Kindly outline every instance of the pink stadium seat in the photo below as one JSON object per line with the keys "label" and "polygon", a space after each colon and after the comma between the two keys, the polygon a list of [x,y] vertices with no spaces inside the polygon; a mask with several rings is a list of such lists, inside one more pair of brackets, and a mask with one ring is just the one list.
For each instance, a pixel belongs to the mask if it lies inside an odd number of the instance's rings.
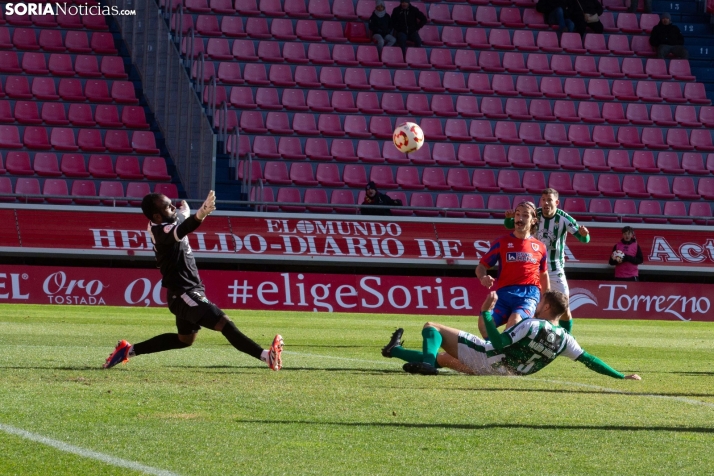
{"label": "pink stadium seat", "polygon": [[553,71],[550,67],[548,61],[547,56],[543,54],[538,54],[532,53],[527,56],[526,65],[530,72],[534,74],[545,75],[553,74]]}
{"label": "pink stadium seat", "polygon": [[[652,47],[649,43],[649,38],[646,36],[633,36],[631,43],[631,51],[635,54],[639,56],[646,57],[652,57],[656,56],[656,52],[654,51]],[[625,54],[619,52],[613,51],[614,54]]]}
{"label": "pink stadium seat", "polygon": [[[627,194],[622,190],[619,178],[617,175],[607,174],[600,174],[597,185],[597,190],[605,196],[608,197],[623,197]],[[579,194],[583,194],[578,189],[575,178],[574,180],[574,186]]]}
{"label": "pink stadium seat", "polygon": [[447,173],[446,182],[448,186],[452,189],[456,191],[474,191],[474,185],[472,184],[470,174],[468,170],[461,168],[450,168]]}
{"label": "pink stadium seat", "polygon": [[569,197],[565,199],[563,207],[564,210],[576,219],[586,221],[592,220],[591,216],[587,215],[587,209],[586,204],[584,199],[580,198]]}
{"label": "pink stadium seat", "polygon": [[502,219],[505,215],[504,211],[512,208],[511,201],[510,197],[503,195],[491,195],[488,199],[487,205],[487,209],[491,211],[491,215],[495,218]]}
{"label": "pink stadium seat", "polygon": [[707,224],[707,218],[711,219],[712,215],[712,211],[709,203],[695,202],[690,204],[689,217],[700,217],[699,219],[695,218],[694,222],[700,225],[704,225]]}
{"label": "pink stadium seat", "polygon": [[[563,90],[568,97],[572,99],[590,99],[591,95],[586,89],[585,81],[581,78],[566,78],[564,82],[564,86]],[[591,83],[597,80],[590,80]]]}
{"label": "pink stadium seat", "polygon": [[489,42],[493,48],[503,50],[514,50],[515,48],[512,43],[509,30],[491,29],[489,36]]}
{"label": "pink stadium seat", "polygon": [[[561,40],[560,45],[566,52],[576,54],[585,54],[586,50],[583,46],[582,40],[579,34],[566,32],[561,36]],[[591,36],[593,34],[589,34],[587,37]]]}
{"label": "pink stadium seat", "polygon": [[122,127],[123,125],[119,117],[119,113],[117,107],[113,105],[97,105],[95,111],[95,120],[101,127],[114,128]]}
{"label": "pink stadium seat", "polygon": [[[51,153],[36,153],[33,162],[33,168],[35,173],[40,176],[51,177],[57,177],[61,175],[59,168],[59,163],[55,154]],[[32,173],[28,173],[27,175],[32,175]]]}
{"label": "pink stadium seat", "polygon": [[669,74],[673,76],[676,79],[682,81],[693,81],[697,79],[691,72],[689,62],[688,60],[674,59],[669,61]]}
{"label": "pink stadium seat", "polygon": [[611,53],[605,42],[605,38],[603,34],[588,33],[585,37],[583,44],[584,48],[586,49],[587,53],[597,55],[607,55]]}
{"label": "pink stadium seat", "polygon": [[[692,127],[697,128],[702,126],[702,122],[697,119],[697,114],[695,106],[678,105],[675,107],[674,118],[675,121],[682,126],[687,127]],[[700,113],[703,108],[700,108]]]}
{"label": "pink stadium seat", "polygon": [[617,134],[617,140],[622,146],[630,148],[644,148],[645,146],[640,139],[639,133],[636,127],[619,127]]}
{"label": "pink stadium seat", "polygon": [[618,100],[625,101],[638,101],[639,97],[635,93],[632,81],[628,80],[614,80],[612,87],[612,92]]}
{"label": "pink stadium seat", "polygon": [[510,146],[507,154],[508,161],[513,167],[518,168],[534,168],[535,166],[531,160],[530,151],[528,147],[524,146]]}
{"label": "pink stadium seat", "polygon": [[[411,194],[410,205],[412,207],[433,208],[434,204],[431,193],[426,193],[416,192]],[[430,216],[428,217],[438,216],[439,212],[435,210],[415,210],[414,214],[418,216]]]}
{"label": "pink stadium seat", "polygon": [[519,98],[508,98],[506,101],[505,111],[509,118],[515,120],[531,120],[532,118],[531,114],[528,111],[528,107],[526,103],[525,99]]}
{"label": "pink stadium seat", "polygon": [[367,175],[363,165],[357,165],[349,164],[344,166],[342,180],[349,186],[355,188],[364,188],[367,184]]}
{"label": "pink stadium seat", "polygon": [[88,198],[76,198],[79,197],[96,197],[97,193],[94,181],[88,180],[74,180],[71,189],[71,195],[75,203],[79,205],[99,205],[99,200]]}
{"label": "pink stadium seat", "polygon": [[666,105],[654,104],[651,108],[650,113],[651,121],[660,126],[676,126],[677,123],[672,116],[672,112],[670,106]]}
{"label": "pink stadium seat", "polygon": [[7,148],[22,148],[23,146],[20,140],[18,128],[15,126],[0,126],[0,146]]}
{"label": "pink stadium seat", "polygon": [[145,178],[143,173],[141,172],[139,162],[137,156],[118,156],[116,160],[116,173],[121,179],[130,180],[141,180]]}
{"label": "pink stadium seat", "polygon": [[578,108],[578,115],[584,122],[591,123],[603,123],[606,121],[601,116],[598,104],[594,102],[580,102]]}
{"label": "pink stadium seat", "polygon": [[644,79],[649,76],[644,72],[643,63],[641,59],[637,58],[624,58],[622,61],[622,73],[627,77],[633,79]]}
{"label": "pink stadium seat", "polygon": [[712,138],[711,133],[708,129],[706,130],[699,130],[695,129],[691,131],[690,140],[691,145],[697,150],[700,151],[714,152],[714,145],[712,142]]}
{"label": "pink stadium seat", "polygon": [[637,15],[634,13],[626,13],[622,12],[618,14],[616,26],[624,33],[637,34],[643,33],[639,25]]}
{"label": "pink stadium seat", "polygon": [[63,154],[61,161],[60,169],[63,175],[70,177],[86,178],[90,175],[87,170],[84,157],[80,154]]}
{"label": "pink stadium seat", "polygon": [[34,175],[35,171],[31,167],[29,154],[25,152],[8,152],[6,157],[5,166],[8,173],[15,175]]}
{"label": "pink stadium seat", "polygon": [[342,113],[357,113],[358,109],[354,102],[354,98],[351,92],[335,91],[332,95],[332,106],[335,111]]}
{"label": "pink stadium seat", "polygon": [[[330,153],[335,160],[342,162],[355,162],[359,160],[359,159],[355,154],[354,146],[351,140],[336,139],[332,141]],[[380,162],[382,161],[380,157]]]}
{"label": "pink stadium seat", "polygon": [[641,175],[626,175],[623,179],[622,189],[626,193],[628,197],[637,198],[649,198],[650,194],[646,189],[644,180]]}
{"label": "pink stadium seat", "polygon": [[[429,8],[428,17],[430,21],[436,24],[443,25],[450,25],[454,23],[451,17],[451,13],[449,10],[449,6],[444,4],[431,4]],[[462,12],[454,8],[455,12],[455,18],[460,18],[462,13]],[[469,14],[471,14],[471,9],[467,6]],[[464,7],[464,5],[458,5],[458,7]]]}
{"label": "pink stadium seat", "polygon": [[[92,49],[89,43],[89,39],[86,32],[82,31],[68,31],[65,36],[64,43],[65,48],[73,53],[91,53]],[[57,45],[56,47],[56,51],[61,51]]]}
{"label": "pink stadium seat", "polygon": [[646,74],[652,79],[669,80],[673,77],[667,72],[667,68],[666,63],[664,59],[657,59],[651,58],[646,60],[645,70]]}
{"label": "pink stadium seat", "polygon": [[13,44],[17,49],[22,50],[39,50],[40,46],[38,45],[35,30],[31,28],[15,28],[13,33],[12,40]]}
{"label": "pink stadium seat", "polygon": [[[637,53],[633,50],[636,44],[641,51],[645,46],[641,42],[637,44],[633,41],[633,49],[630,48],[629,40],[626,35],[610,35],[608,41],[608,48],[612,54],[616,55],[625,56],[631,55]],[[645,41],[647,47],[649,51],[652,51],[647,41]],[[646,37],[645,40],[649,40]]]}
{"label": "pink stadium seat", "polygon": [[[39,180],[35,178],[18,178],[15,183],[15,194],[20,195],[41,195]],[[19,200],[24,203],[42,203],[44,199],[36,197],[31,198],[29,197],[18,197]]]}
{"label": "pink stadium seat", "polygon": [[602,116],[605,121],[610,124],[626,124],[630,122],[626,117],[621,103],[617,102],[612,103],[604,103],[602,110]]}
{"label": "pink stadium seat", "polygon": [[[449,26],[445,26],[442,30],[441,37],[445,45],[455,48],[465,48],[467,45],[464,35],[460,27]],[[485,39],[485,33],[484,36]]]}
{"label": "pink stadium seat", "polygon": [[522,53],[518,52],[508,52],[504,53],[503,60],[503,66],[507,72],[511,73],[520,74],[524,74],[529,72],[525,65],[525,61]]}
{"label": "pink stadium seat", "polygon": [[473,179],[472,183],[476,189],[480,192],[485,193],[483,192],[493,193],[500,192],[500,188],[497,183],[495,175],[493,170],[487,169],[486,170],[478,169],[473,172]]}
{"label": "pink stadium seat", "polygon": [[626,117],[630,123],[638,125],[650,125],[654,123],[649,117],[646,104],[639,104],[631,103],[627,105]]}
{"label": "pink stadium seat", "polygon": [[[465,194],[462,196],[461,207],[462,209],[487,210],[483,200],[483,196],[476,194]],[[486,211],[480,212],[470,211],[465,212],[467,217],[472,218],[489,218],[489,213]]]}
{"label": "pink stadium seat", "polygon": [[484,151],[483,158],[486,164],[490,167],[509,167],[510,165],[508,162],[505,147],[502,145],[484,145]]}
{"label": "pink stadium seat", "polygon": [[[476,13],[474,18],[478,25],[484,27],[501,27],[501,22],[497,18],[497,13],[495,7],[483,6],[477,6]],[[459,11],[459,18],[462,13],[463,12]]]}
{"label": "pink stadium seat", "polygon": [[556,189],[562,195],[574,195],[577,193],[573,188],[571,180],[570,174],[565,172],[553,172],[549,174],[548,183],[548,187]]}
{"label": "pink stadium seat", "polygon": [[[117,174],[115,172],[111,157],[107,155],[102,155],[92,154],[89,159],[88,171],[94,178],[116,178]],[[143,178],[143,174],[142,176],[138,178]]]}
{"label": "pink stadium seat", "polygon": [[422,179],[423,185],[429,190],[449,190],[451,187],[447,183],[442,167],[427,167],[423,169]]}
{"label": "pink stadium seat", "polygon": [[660,20],[659,15],[652,13],[645,13],[640,15],[640,20],[639,27],[645,32],[649,34],[654,26],[658,24]]}
{"label": "pink stadium seat", "polygon": [[125,197],[123,183],[116,181],[101,181],[98,196],[108,198],[101,200],[101,204],[109,206],[126,206],[128,202],[125,200],[115,200],[113,199]]}
{"label": "pink stadium seat", "polygon": [[[67,187],[67,183],[62,179],[47,179],[42,187],[42,195],[49,196],[47,195],[64,196],[69,196],[69,191]],[[57,205],[69,205],[73,201],[67,198],[54,198],[46,197],[45,200],[49,203]]]}
{"label": "pink stadium seat", "polygon": [[536,44],[540,49],[542,51],[548,53],[559,53],[563,51],[563,48],[561,48],[556,32],[550,31],[542,31],[538,33],[536,39]]}
{"label": "pink stadium seat", "polygon": [[[284,16],[284,12],[282,8],[279,0],[260,0],[259,8],[261,13],[267,16],[271,16],[280,17]],[[193,0],[191,1],[197,1]]]}
{"label": "pink stadium seat", "polygon": [[[77,145],[81,150],[89,152],[105,152],[105,147],[102,141],[101,131],[89,129],[80,129],[77,138]],[[53,147],[58,148],[62,147],[62,150],[72,150],[74,136],[70,135],[66,138],[67,144],[58,145],[53,142]],[[112,143],[110,139],[116,135],[125,135],[124,131],[107,131],[106,136],[110,143]],[[54,130],[53,132],[53,141],[54,139]]]}
{"label": "pink stadium seat", "polygon": [[478,63],[480,68],[487,72],[495,72],[497,73],[506,71],[501,64],[501,60],[498,52],[491,52],[483,51],[479,54]]}
{"label": "pink stadium seat", "polygon": [[[282,203],[301,203],[300,190],[296,188],[288,187],[279,188],[276,201]],[[280,209],[287,212],[295,212],[300,213],[304,212],[306,208],[302,206],[290,205],[284,205],[280,204]]]}
{"label": "pink stadium seat", "polygon": [[668,145],[672,148],[676,150],[693,150],[694,146],[690,142],[689,138],[687,135],[687,131],[683,129],[668,129],[666,140]]}
{"label": "pink stadium seat", "polygon": [[546,142],[552,145],[558,145],[565,146],[573,144],[568,138],[565,128],[563,124],[546,124],[544,128],[544,138]]}
{"label": "pink stadium seat", "polygon": [[281,112],[267,112],[265,124],[268,131],[274,134],[292,134],[293,130],[290,126],[288,114]]}
{"label": "pink stadium seat", "polygon": [[397,168],[396,181],[400,188],[411,190],[420,190],[424,188],[419,175],[419,171],[416,167],[406,166],[401,166]]}
{"label": "pink stadium seat", "polygon": [[264,167],[263,176],[268,183],[278,185],[288,185],[293,184],[288,172],[285,162],[266,162]]}
{"label": "pink stadium seat", "polygon": [[580,156],[580,150],[575,148],[561,148],[558,153],[557,166],[553,167],[552,165],[550,168],[562,168],[566,170],[584,170],[585,166],[584,166]]}
{"label": "pink stadium seat", "polygon": [[[685,170],[687,174],[696,175],[708,175],[710,171],[705,168],[703,159],[701,154],[688,152],[683,154],[681,166]],[[711,156],[714,158],[714,155]]]}
{"label": "pink stadium seat", "polygon": [[460,208],[459,201],[459,195],[452,193],[441,193],[437,195],[436,208],[442,209],[441,214],[448,217],[464,217],[466,213],[462,212],[453,210],[445,211],[443,209],[456,209]]}
{"label": "pink stadium seat", "polygon": [[428,116],[433,115],[429,105],[426,95],[420,94],[410,94],[407,96],[406,107],[410,114],[415,115],[424,116]]}
{"label": "pink stadium seat", "polygon": [[72,64],[72,60],[70,55],[64,54],[52,53],[49,59],[48,66],[49,70],[53,76],[74,76],[75,72],[74,68]]}
{"label": "pink stadium seat", "polygon": [[[223,36],[218,22],[218,17],[214,15],[199,15],[196,20],[195,29],[198,34],[202,36]],[[192,15],[184,15],[189,17],[189,21],[183,21],[183,28],[187,30],[183,34],[186,34],[191,28]],[[241,22],[241,31],[242,29],[242,20]]]}
{"label": "pink stadium seat", "polygon": [[[542,136],[542,132],[538,124],[521,123],[519,129],[518,136],[525,144],[534,145],[542,145],[546,143]],[[515,123],[504,123],[509,124],[515,127]],[[496,132],[498,138],[498,129]],[[503,142],[502,138],[499,139]]]}
{"label": "pink stadium seat", "polygon": [[[304,186],[316,186],[318,183],[314,176],[312,167],[310,163],[300,162],[293,162],[290,168],[289,178],[295,185]],[[269,162],[266,166],[266,176],[267,174],[267,166]]]}
{"label": "pink stadium seat", "polygon": [[[638,211],[639,215],[652,215],[661,216],[662,212],[659,201],[649,200],[642,200],[639,205]],[[667,218],[649,217],[642,218],[645,223],[663,224],[667,222]]]}
{"label": "pink stadium seat", "polygon": [[541,77],[540,89],[544,96],[548,98],[565,98],[566,94],[564,93],[562,84],[560,78]]}
{"label": "pink stadium seat", "polygon": [[542,13],[538,12],[534,9],[528,8],[523,11],[523,21],[525,25],[529,28],[536,29],[546,29],[550,27],[545,21]]}
{"label": "pink stadium seat", "polygon": [[555,121],[556,118],[552,110],[551,104],[549,100],[531,100],[529,108],[529,114],[535,119],[539,121]]}
{"label": "pink stadium seat", "polygon": [[664,143],[664,139],[660,128],[642,128],[642,142],[646,148],[653,149],[666,149],[670,146]]}
{"label": "pink stadium seat", "polygon": [[[23,137],[23,142],[26,147],[31,149],[46,150],[50,149],[51,147],[48,137],[47,130],[43,127],[38,127],[32,126],[30,127],[25,127]],[[71,129],[55,128],[51,130],[54,137],[54,131],[61,130],[65,130],[69,131],[69,135],[73,145],[74,141],[74,137]],[[67,151],[71,149],[63,149]],[[59,148],[56,145],[55,148]],[[72,150],[76,150],[76,147]]]}
{"label": "pink stadium seat", "polygon": [[579,75],[585,77],[599,77],[600,73],[597,68],[594,57],[590,56],[576,56],[574,66],[574,71]]}
{"label": "pink stadium seat", "polygon": [[543,172],[537,171],[526,171],[523,176],[523,186],[528,193],[541,193],[546,187],[545,177]]}
{"label": "pink stadium seat", "polygon": [[321,34],[322,38],[326,41],[333,43],[345,43],[348,41],[344,34],[343,28],[341,22],[329,21],[325,21],[322,23]]}
{"label": "pink stadium seat", "polygon": [[702,197],[696,192],[694,181],[692,177],[674,177],[672,184],[672,193],[678,198],[684,200],[698,200]]}
{"label": "pink stadium seat", "polygon": [[[544,147],[535,147],[533,151],[533,155],[532,159],[535,166],[540,169],[548,170],[559,169],[560,165],[556,162],[554,149],[545,145]],[[561,149],[562,151],[567,149]]]}
{"label": "pink stadium seat", "polygon": [[[16,101],[14,109],[14,120],[22,124],[42,124],[36,102],[24,101]],[[9,108],[9,101],[2,101],[3,109],[3,122],[13,122],[13,113],[10,113]]]}
{"label": "pink stadium seat", "polygon": [[674,194],[670,191],[669,184],[669,179],[666,177],[656,176],[654,175],[647,178],[647,192],[654,198],[666,199],[670,199],[674,198]]}
{"label": "pink stadium seat", "polygon": [[680,218],[687,216],[687,211],[686,206],[683,202],[677,201],[669,201],[665,202],[664,209],[664,216],[668,217],[668,221],[673,224],[687,225],[691,225],[693,222],[693,220],[689,218]]}
{"label": "pink stadium seat", "polygon": [[635,151],[632,158],[632,164],[638,172],[643,173],[659,173],[660,169],[655,165],[654,156],[652,152],[648,151]]}
{"label": "pink stadium seat", "polygon": [[450,166],[459,165],[459,163],[456,157],[456,153],[453,145],[448,143],[436,143],[432,152],[432,157],[435,162],[440,165]]}
{"label": "pink stadium seat", "polygon": [[699,179],[698,184],[697,191],[701,197],[706,200],[710,200],[714,199],[714,178],[707,177]]}
{"label": "pink stadium seat", "polygon": [[[596,196],[600,195],[600,191],[596,187],[594,177],[594,175],[589,173],[576,173],[573,177],[573,189],[576,191],[578,195],[585,196]],[[618,186],[619,184],[619,178],[618,180]],[[603,175],[600,176],[602,179]]]}
{"label": "pink stadium seat", "polygon": [[594,141],[590,138],[590,131],[587,125],[571,125],[568,129],[568,138],[574,145],[582,147],[591,147],[596,145]]}
{"label": "pink stadium seat", "polygon": [[457,153],[457,158],[462,165],[467,166],[473,166],[477,167],[484,166],[485,162],[481,158],[480,150],[478,146],[473,144],[460,144]]}
{"label": "pink stadium seat", "polygon": [[328,150],[328,145],[326,140],[324,139],[308,138],[305,143],[305,154],[310,160],[329,161],[333,159]]}
{"label": "pink stadium seat", "polygon": [[504,119],[508,116],[504,112],[502,103],[500,98],[494,98],[484,97],[481,101],[480,109],[482,114],[491,119]]}
{"label": "pink stadium seat", "polygon": [[486,33],[485,29],[481,28],[466,28],[465,41],[469,47],[475,49],[490,49],[490,45],[487,39]]}
{"label": "pink stadium seat", "polygon": [[635,168],[630,164],[630,160],[629,155],[627,151],[615,150],[611,150],[608,152],[607,163],[608,165],[614,172],[631,173],[635,172]]}
{"label": "pink stadium seat", "polygon": [[[642,219],[632,215],[638,215],[637,207],[633,200],[625,199],[619,199],[615,200],[614,209],[614,214],[621,215],[621,221],[625,223],[641,223]],[[622,216],[623,215],[630,215],[628,216]]]}
{"label": "pink stadium seat", "polygon": [[707,105],[711,104],[711,100],[708,99],[706,93],[703,83],[687,83],[684,87],[684,98],[686,98],[688,102],[695,104],[702,104]]}
{"label": "pink stadium seat", "polygon": [[44,75],[49,73],[46,63],[44,53],[38,53],[24,52],[21,65],[23,71],[28,74],[39,75]]}
{"label": "pink stadium seat", "polygon": [[[613,212],[612,205],[609,199],[604,199],[594,198],[590,200],[589,213],[594,214],[612,214]],[[600,222],[617,222],[617,217],[611,216],[593,216],[593,220]]]}
{"label": "pink stadium seat", "polygon": [[498,121],[494,129],[494,135],[497,140],[502,143],[511,144],[519,144],[523,141],[519,138],[515,122]]}
{"label": "pink stadium seat", "polygon": [[253,139],[253,152],[257,157],[262,158],[279,158],[281,157],[277,150],[277,146],[274,138],[269,136],[258,136]]}
{"label": "pink stadium seat", "polygon": [[662,82],[660,92],[662,99],[669,103],[686,103],[688,99],[683,96],[680,84],[679,82]]}
{"label": "pink stadium seat", "polygon": [[[447,119],[445,127],[445,134],[449,140],[456,141],[470,141],[471,137],[468,130],[466,121],[459,119]],[[473,98],[474,103],[477,98]]]}
{"label": "pink stadium seat", "polygon": [[135,206],[140,206],[142,198],[151,192],[150,188],[148,183],[144,182],[131,182],[127,185],[126,194],[126,198],[137,198],[140,200],[129,200],[130,205]]}
{"label": "pink stadium seat", "polygon": [[491,87],[488,75],[480,73],[471,73],[468,77],[467,85],[470,91],[475,94],[489,95],[494,93],[494,91]]}

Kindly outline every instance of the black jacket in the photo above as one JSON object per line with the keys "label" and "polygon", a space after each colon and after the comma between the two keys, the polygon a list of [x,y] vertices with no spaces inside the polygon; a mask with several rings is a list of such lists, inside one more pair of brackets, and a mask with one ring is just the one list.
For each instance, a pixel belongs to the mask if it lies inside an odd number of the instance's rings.
{"label": "black jacket", "polygon": [[590,15],[594,14],[603,15],[603,7],[601,3],[597,0],[570,0],[569,5],[570,9],[573,14],[581,13],[590,14]]}
{"label": "black jacket", "polygon": [[372,35],[378,34],[384,37],[385,36],[391,34],[392,30],[392,23],[390,15],[385,13],[384,17],[378,17],[374,11],[369,20],[369,29]]}
{"label": "black jacket", "polygon": [[424,26],[427,22],[426,16],[417,8],[411,5],[410,5],[408,9],[402,9],[401,6],[397,6],[393,11],[391,17],[392,25],[395,31],[398,32],[409,34],[416,32]]}
{"label": "black jacket", "polygon": [[[643,263],[643,256],[641,248],[637,244],[637,251],[635,256],[625,255],[623,258],[623,262],[628,262],[635,265],[639,265]],[[627,241],[621,240],[624,244],[628,245],[636,242],[635,238],[631,239],[633,240]],[[611,256],[609,262],[610,265],[615,266],[618,264]],[[613,245],[613,252],[617,250],[617,245]]]}
{"label": "black jacket", "polygon": [[363,208],[361,210],[361,215],[374,215],[391,216],[392,214],[388,206],[402,206],[401,200],[394,200],[385,194],[377,192],[373,198],[366,196],[362,205],[375,205],[375,207]]}
{"label": "black jacket", "polygon": [[655,49],[661,45],[668,45],[672,46],[684,44],[684,38],[679,28],[675,24],[663,25],[661,22],[653,28],[649,42]]}
{"label": "black jacket", "polygon": [[568,18],[569,3],[565,0],[539,0],[536,6],[537,11],[544,14],[546,21],[548,16],[551,12],[557,8],[562,8],[564,12],[565,17]]}

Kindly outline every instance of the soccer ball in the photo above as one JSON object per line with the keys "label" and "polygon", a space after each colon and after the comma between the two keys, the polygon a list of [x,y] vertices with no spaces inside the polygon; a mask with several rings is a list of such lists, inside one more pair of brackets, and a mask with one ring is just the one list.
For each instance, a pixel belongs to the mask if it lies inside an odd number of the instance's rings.
{"label": "soccer ball", "polygon": [[397,126],[393,134],[393,143],[398,150],[403,153],[409,153],[417,151],[424,144],[424,135],[422,130],[416,123],[406,122]]}
{"label": "soccer ball", "polygon": [[615,250],[612,254],[612,259],[616,260],[617,259],[619,258],[620,259],[624,258],[625,255],[623,251],[619,250]]}

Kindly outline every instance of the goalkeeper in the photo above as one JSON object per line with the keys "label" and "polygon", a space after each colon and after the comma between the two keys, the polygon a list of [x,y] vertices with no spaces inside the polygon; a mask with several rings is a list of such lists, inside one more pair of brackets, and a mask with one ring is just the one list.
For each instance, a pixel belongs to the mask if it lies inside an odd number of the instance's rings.
{"label": "goalkeeper", "polygon": [[[542,191],[540,206],[536,211],[537,220],[537,230],[533,235],[545,245],[548,259],[548,270],[550,289],[559,291],[569,298],[569,289],[564,270],[564,257],[566,236],[569,232],[582,243],[589,243],[590,239],[589,231],[585,226],[579,225],[574,218],[564,211],[558,208],[559,203],[559,194],[554,188],[548,188]],[[568,306],[559,324],[571,334],[572,328],[572,315]],[[503,225],[508,229],[514,229],[514,210],[508,210]]]}
{"label": "goalkeeper", "polygon": [[277,371],[282,367],[281,357],[283,342],[281,335],[276,335],[269,350],[264,349],[242,333],[224,312],[206,298],[204,286],[199,276],[194,257],[188,239],[188,234],[198,229],[206,217],[216,209],[214,192],[210,191],[205,201],[195,215],[191,215],[187,204],[184,200],[178,210],[165,195],[154,193],[145,196],[142,201],[142,212],[151,221],[148,228],[154,247],[157,263],[162,275],[162,286],[167,288],[168,308],[176,317],[177,333],[165,333],[134,345],[122,339],[107,359],[103,367],[110,368],[135,356],[189,347],[193,344],[201,327],[219,331],[238,350],[266,362],[271,369]]}
{"label": "goalkeeper", "polygon": [[[637,374],[625,375],[615,370],[596,357],[585,352],[573,337],[559,326],[559,318],[567,308],[568,301],[564,294],[556,291],[549,291],[544,293],[536,309],[535,317],[523,320],[508,329],[502,334],[498,332],[491,315],[498,299],[496,292],[490,292],[483,304],[481,309],[490,340],[485,340],[469,333],[435,323],[427,322],[422,331],[423,341],[422,352],[401,347],[402,328],[395,331],[387,345],[381,350],[384,357],[395,357],[407,362],[403,367],[406,372],[427,375],[438,375],[438,367],[446,367],[465,373],[477,375],[531,375],[541,370],[561,355],[582,363],[591,370],[614,378],[623,379],[642,380]],[[443,348],[446,352],[438,353],[439,348]]]}

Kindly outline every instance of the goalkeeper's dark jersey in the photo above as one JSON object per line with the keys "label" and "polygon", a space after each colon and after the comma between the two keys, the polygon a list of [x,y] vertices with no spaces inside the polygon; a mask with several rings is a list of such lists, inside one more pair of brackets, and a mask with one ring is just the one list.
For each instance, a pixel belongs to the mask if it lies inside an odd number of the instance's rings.
{"label": "goalkeeper's dark jersey", "polygon": [[181,222],[156,224],[150,223],[149,228],[154,246],[157,265],[163,277],[162,286],[175,293],[181,294],[187,291],[194,290],[205,291],[203,284],[199,276],[194,257],[187,236],[190,232],[198,228],[201,222],[197,220],[193,215]]}

